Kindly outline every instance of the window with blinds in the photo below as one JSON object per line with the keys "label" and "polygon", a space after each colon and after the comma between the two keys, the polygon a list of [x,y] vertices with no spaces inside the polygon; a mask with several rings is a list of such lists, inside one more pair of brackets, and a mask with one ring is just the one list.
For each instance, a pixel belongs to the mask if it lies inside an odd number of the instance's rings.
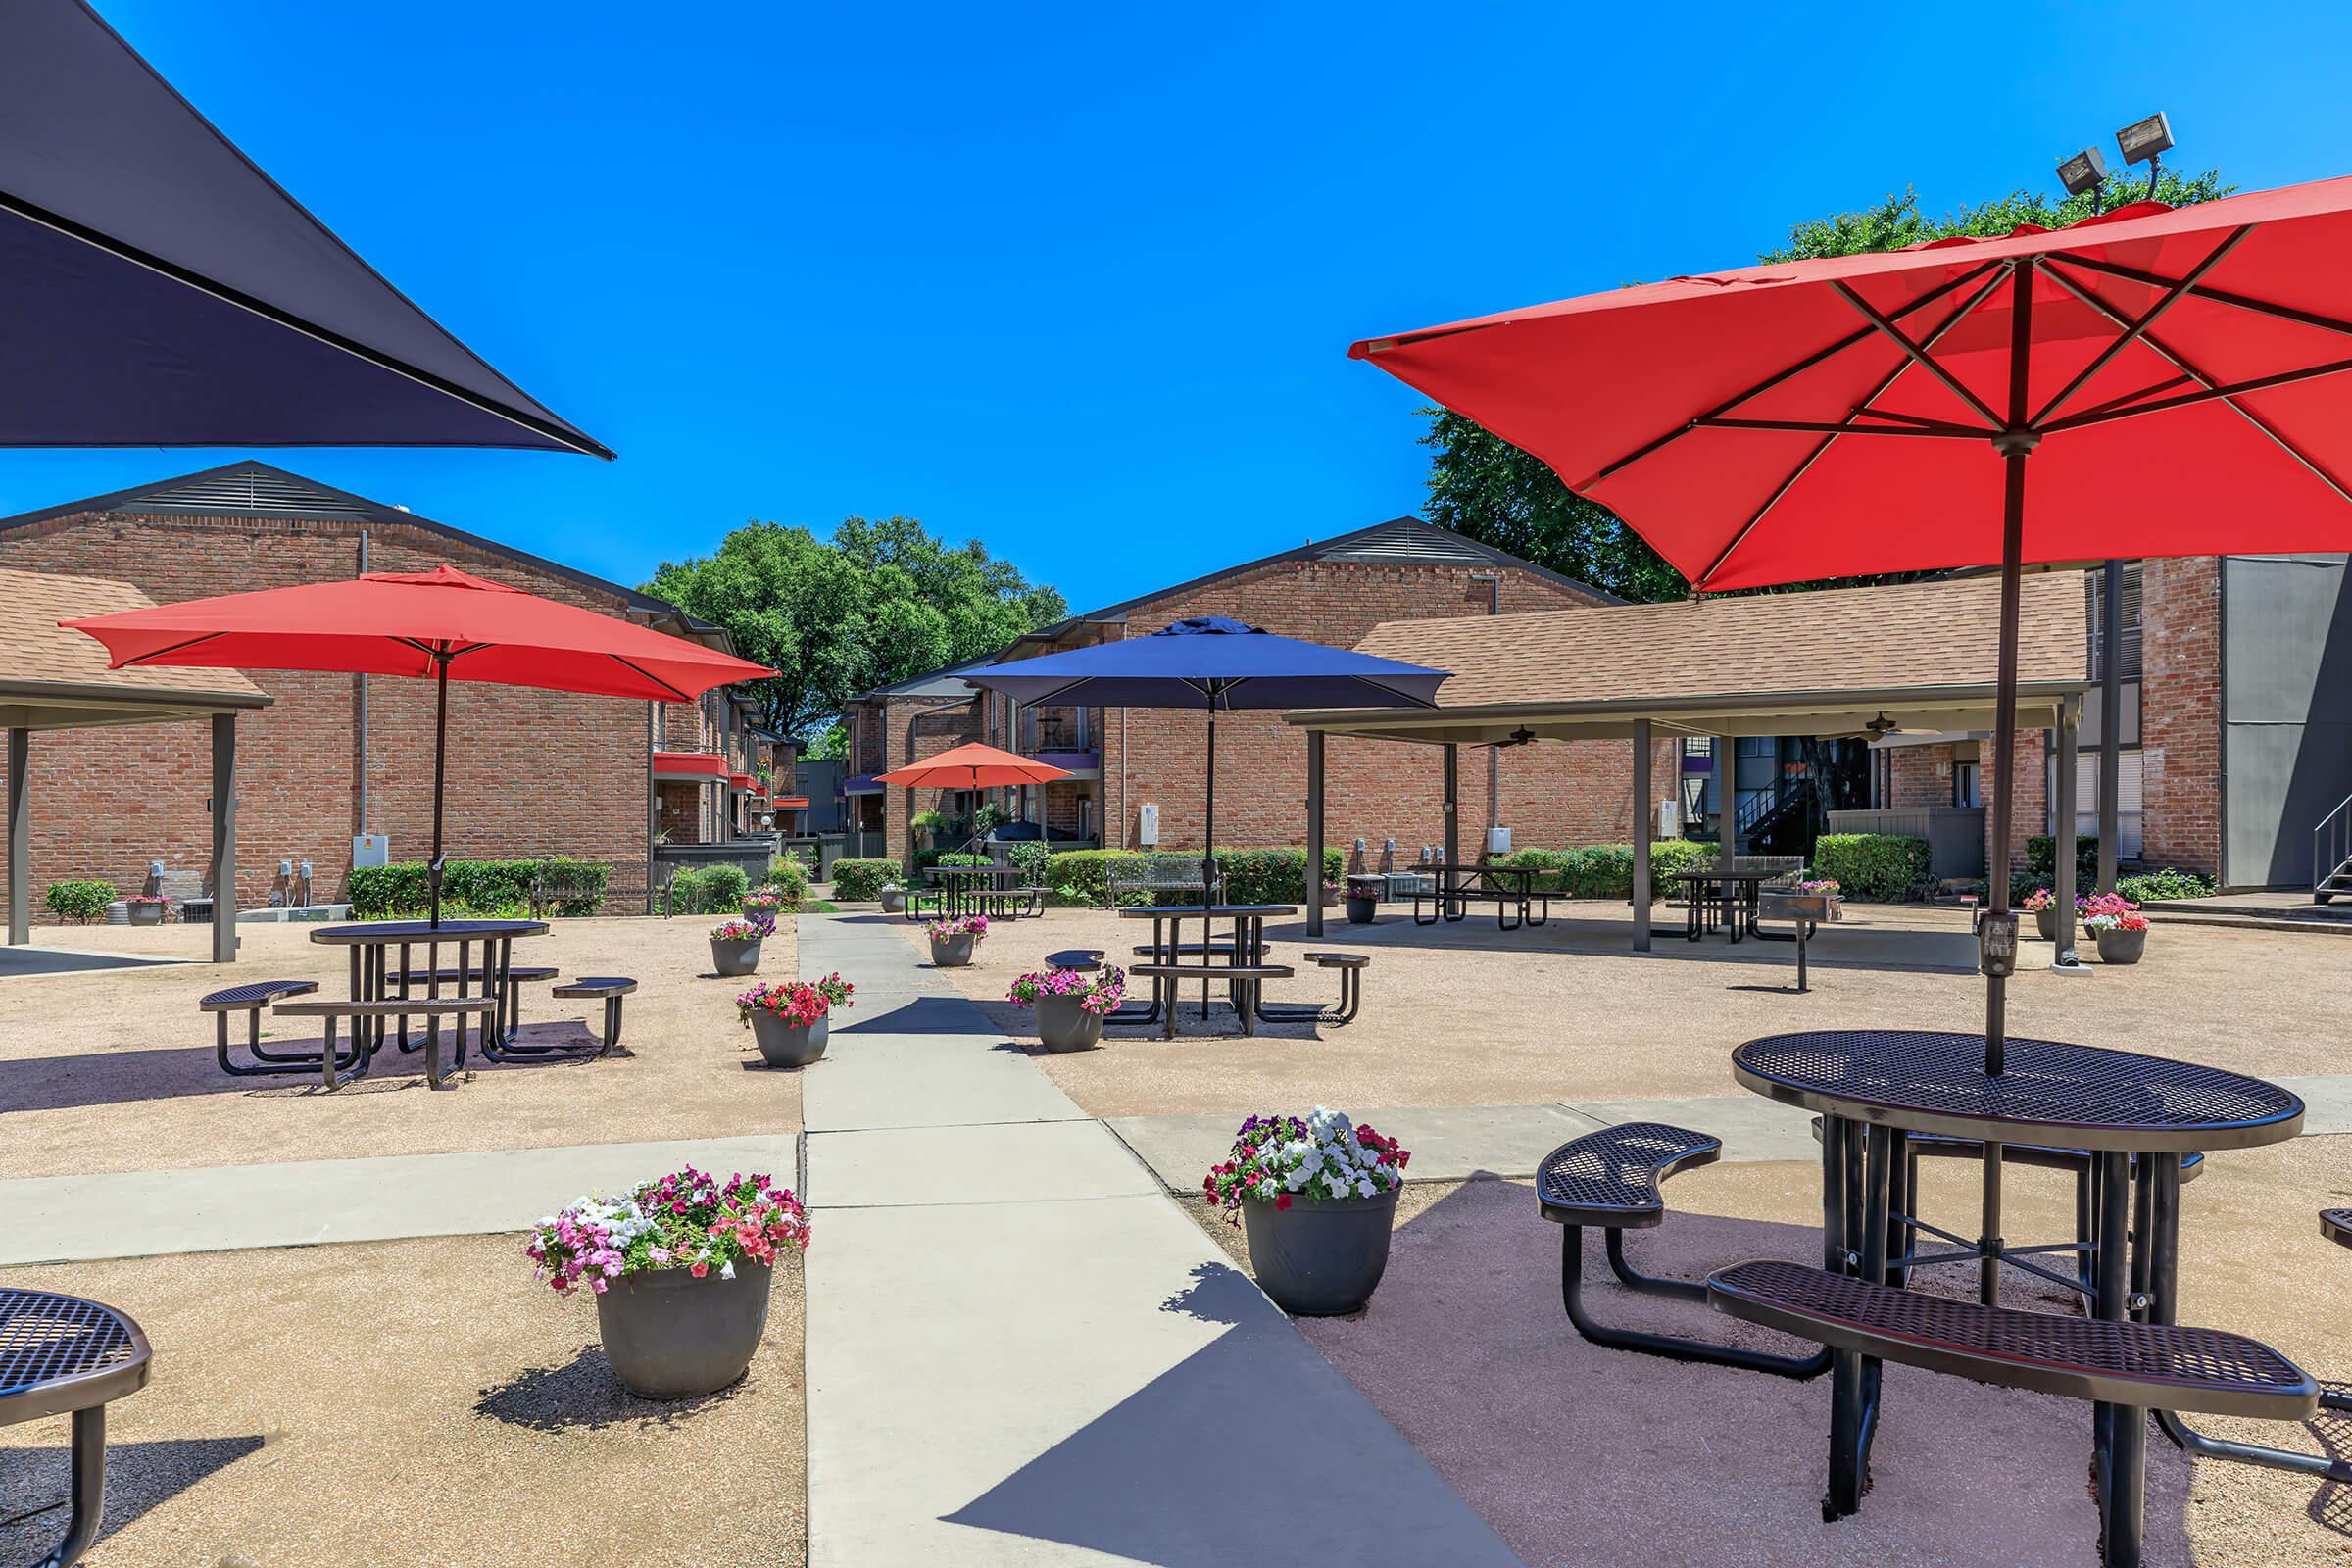
{"label": "window with blinds", "polygon": [[[2135,681],[2141,678],[2142,602],[2142,578],[2141,562],[2126,562],[2122,571],[2121,614],[2122,652],[2119,674],[2124,681]],[[2087,610],[2089,677],[2095,680],[2104,679],[2103,660],[2105,644],[2104,569],[2095,567],[2084,573]]]}

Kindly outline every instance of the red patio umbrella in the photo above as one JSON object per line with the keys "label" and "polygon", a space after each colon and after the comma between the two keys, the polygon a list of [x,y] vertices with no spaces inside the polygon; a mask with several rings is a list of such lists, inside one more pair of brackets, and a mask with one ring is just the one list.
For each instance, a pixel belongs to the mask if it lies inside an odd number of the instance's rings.
{"label": "red patio umbrella", "polygon": [[1074,776],[1066,770],[979,743],[965,743],[934,757],[874,777],[877,783],[913,788],[972,789],[1026,784],[1042,784]]}
{"label": "red patio umbrella", "polygon": [[107,647],[113,667],[165,665],[310,670],[434,678],[437,688],[431,891],[433,924],[439,924],[448,688],[451,679],[647,700],[690,701],[714,685],[770,675],[764,666],[635,624],[440,566],[423,573],[374,573],[352,579],[210,598],[61,622],[94,637]]}
{"label": "red patio umbrella", "polygon": [[1355,344],[1350,351],[1546,462],[1574,492],[1608,506],[1701,590],[1761,586],[1814,577],[1997,564],[2003,568],[1990,911],[1984,920],[1987,1067],[2000,1071],[2005,1032],[2003,981],[2015,941],[2008,869],[2019,573],[2024,564],[2352,547],[2352,179],[2338,179],[2180,208],[2143,202],[2053,231],[2025,224],[2002,238],[1939,240],[1894,252],[1751,268],[1639,286]]}

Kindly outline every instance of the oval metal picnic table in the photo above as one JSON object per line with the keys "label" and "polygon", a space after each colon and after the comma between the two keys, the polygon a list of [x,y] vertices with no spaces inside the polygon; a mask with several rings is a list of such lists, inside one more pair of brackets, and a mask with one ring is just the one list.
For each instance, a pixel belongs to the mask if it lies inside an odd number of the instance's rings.
{"label": "oval metal picnic table", "polygon": [[152,1354],[144,1333],[132,1319],[112,1307],[79,1298],[39,1291],[0,1288],[0,1426],[70,1413],[72,1417],[71,1510],[64,1540],[41,1562],[41,1568],[65,1568],[80,1559],[99,1534],[104,1502],[106,1405],[146,1386]]}
{"label": "oval metal picnic table", "polygon": [[[1266,918],[1296,915],[1297,906],[1279,905],[1201,905],[1126,906],[1117,911],[1119,918],[1153,921],[1152,963],[1173,964],[1182,955],[1181,931],[1184,920],[1199,919],[1202,925],[1200,979],[1202,1018],[1205,1022],[1209,1010],[1208,991],[1219,967],[1235,968],[1249,966],[1262,942],[1262,927]],[[1159,1022],[1164,1016],[1172,1029],[1177,978],[1154,975],[1152,1001],[1147,1008],[1133,1009],[1123,1006],[1105,1020],[1120,1024]],[[1222,966],[1216,964],[1215,923],[1223,918],[1232,920],[1232,939]],[[1235,1004],[1248,1025],[1254,1018],[1254,993],[1237,990]]]}
{"label": "oval metal picnic table", "polygon": [[[350,998],[356,1002],[380,1002],[413,996],[441,997],[439,951],[445,943],[457,945],[455,996],[490,996],[497,1007],[485,1040],[485,1054],[497,1060],[497,1050],[509,1042],[514,1025],[513,1006],[512,950],[514,939],[547,934],[550,924],[542,919],[472,918],[441,921],[375,921],[316,927],[310,934],[311,942],[350,949]],[[428,978],[421,992],[411,990],[410,955],[416,946],[425,947]],[[370,1054],[384,1044],[385,1019],[367,1020],[367,1047]],[[481,962],[471,962],[474,945],[481,946]],[[388,961],[394,949],[399,950],[397,969]],[[355,1021],[355,1039],[363,1026]],[[468,990],[479,979],[479,991]]]}
{"label": "oval metal picnic table", "polygon": [[[2175,1323],[2181,1154],[2284,1143],[2301,1131],[2305,1102],[2283,1087],[2223,1069],[2132,1052],[2012,1037],[2003,1073],[1987,1072],[1980,1034],[1914,1030],[1849,1030],[1784,1034],[1748,1041],[1733,1052],[1734,1076],[1747,1090],[1822,1114],[1826,1249],[1859,1279],[1902,1285],[1913,1268],[1976,1260],[1981,1302],[1995,1305],[2000,1268],[2015,1267],[2082,1298],[2093,1318]],[[2000,1236],[2004,1144],[2083,1151],[2093,1163],[2089,1269],[2082,1269],[2079,1243],[2013,1249]],[[1983,1146],[1982,1233],[1972,1241],[1920,1219],[1904,1141],[1913,1133],[1978,1141]],[[1881,1396],[1877,1358],[1838,1348],[1832,1360],[1831,1505],[1849,1513],[1860,1497]],[[2132,1539],[2116,1560],[2135,1560],[2143,1498],[2145,1422],[2116,1417],[2135,1407],[2097,1404],[2094,1448],[2102,1516]],[[2078,1267],[2064,1276],[2030,1259],[2043,1253],[2075,1253]],[[1955,1246],[1932,1256],[1917,1250],[1921,1233]],[[2157,1411],[2170,1432],[2179,1418]]]}

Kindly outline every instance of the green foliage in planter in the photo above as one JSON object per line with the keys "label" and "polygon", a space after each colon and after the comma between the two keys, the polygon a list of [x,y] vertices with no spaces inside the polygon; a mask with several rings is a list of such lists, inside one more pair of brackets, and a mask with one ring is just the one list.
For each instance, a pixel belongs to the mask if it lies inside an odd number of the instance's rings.
{"label": "green foliage in planter", "polygon": [[909,827],[918,831],[938,831],[946,827],[948,819],[944,813],[935,809],[926,809],[913,813],[909,820]]}
{"label": "green foliage in planter", "polygon": [[1905,836],[1871,834],[1829,834],[1818,839],[1814,853],[1813,875],[1839,882],[1846,898],[1873,901],[1890,901],[1909,897],[1930,876],[1931,851],[1927,839]]}
{"label": "green foliage in planter", "polygon": [[54,882],[48,887],[44,901],[47,908],[64,918],[84,923],[102,917],[117,896],[117,887],[109,881],[93,879],[76,879]]}
{"label": "green foliage in planter", "polygon": [[883,882],[900,880],[902,867],[894,858],[844,858],[836,861],[833,868],[832,892],[835,899],[842,902],[871,902],[878,899]]}
{"label": "green foliage in planter", "polygon": [[2214,883],[2195,873],[2175,868],[2162,868],[2150,872],[2118,876],[2117,892],[2133,903],[2143,905],[2152,901],[2210,898],[2218,892]]}
{"label": "green foliage in planter", "polygon": [[[2054,879],[2056,870],[2056,838],[2052,835],[2032,835],[2027,840],[2026,856],[2028,868],[2031,873]],[[2095,835],[2078,835],[2076,839],[2076,859],[2078,887],[2086,891],[2094,885],[2097,869],[2097,840]]]}

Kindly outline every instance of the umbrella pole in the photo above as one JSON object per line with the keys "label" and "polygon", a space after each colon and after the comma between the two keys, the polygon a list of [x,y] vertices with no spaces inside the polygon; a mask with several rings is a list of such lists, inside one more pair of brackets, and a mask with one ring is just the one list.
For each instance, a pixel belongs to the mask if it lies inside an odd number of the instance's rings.
{"label": "umbrella pole", "polygon": [[1207,710],[1206,765],[1206,803],[1203,858],[1204,903],[1214,905],[1217,901],[1217,870],[1214,856],[1214,812],[1216,766],[1216,710],[1212,694]]}
{"label": "umbrella pole", "polygon": [[443,808],[444,802],[449,658],[447,654],[436,654],[437,672],[436,740],[432,808],[432,854],[428,868],[430,895],[430,924],[437,928],[441,922],[441,900],[444,868],[443,856]]}

